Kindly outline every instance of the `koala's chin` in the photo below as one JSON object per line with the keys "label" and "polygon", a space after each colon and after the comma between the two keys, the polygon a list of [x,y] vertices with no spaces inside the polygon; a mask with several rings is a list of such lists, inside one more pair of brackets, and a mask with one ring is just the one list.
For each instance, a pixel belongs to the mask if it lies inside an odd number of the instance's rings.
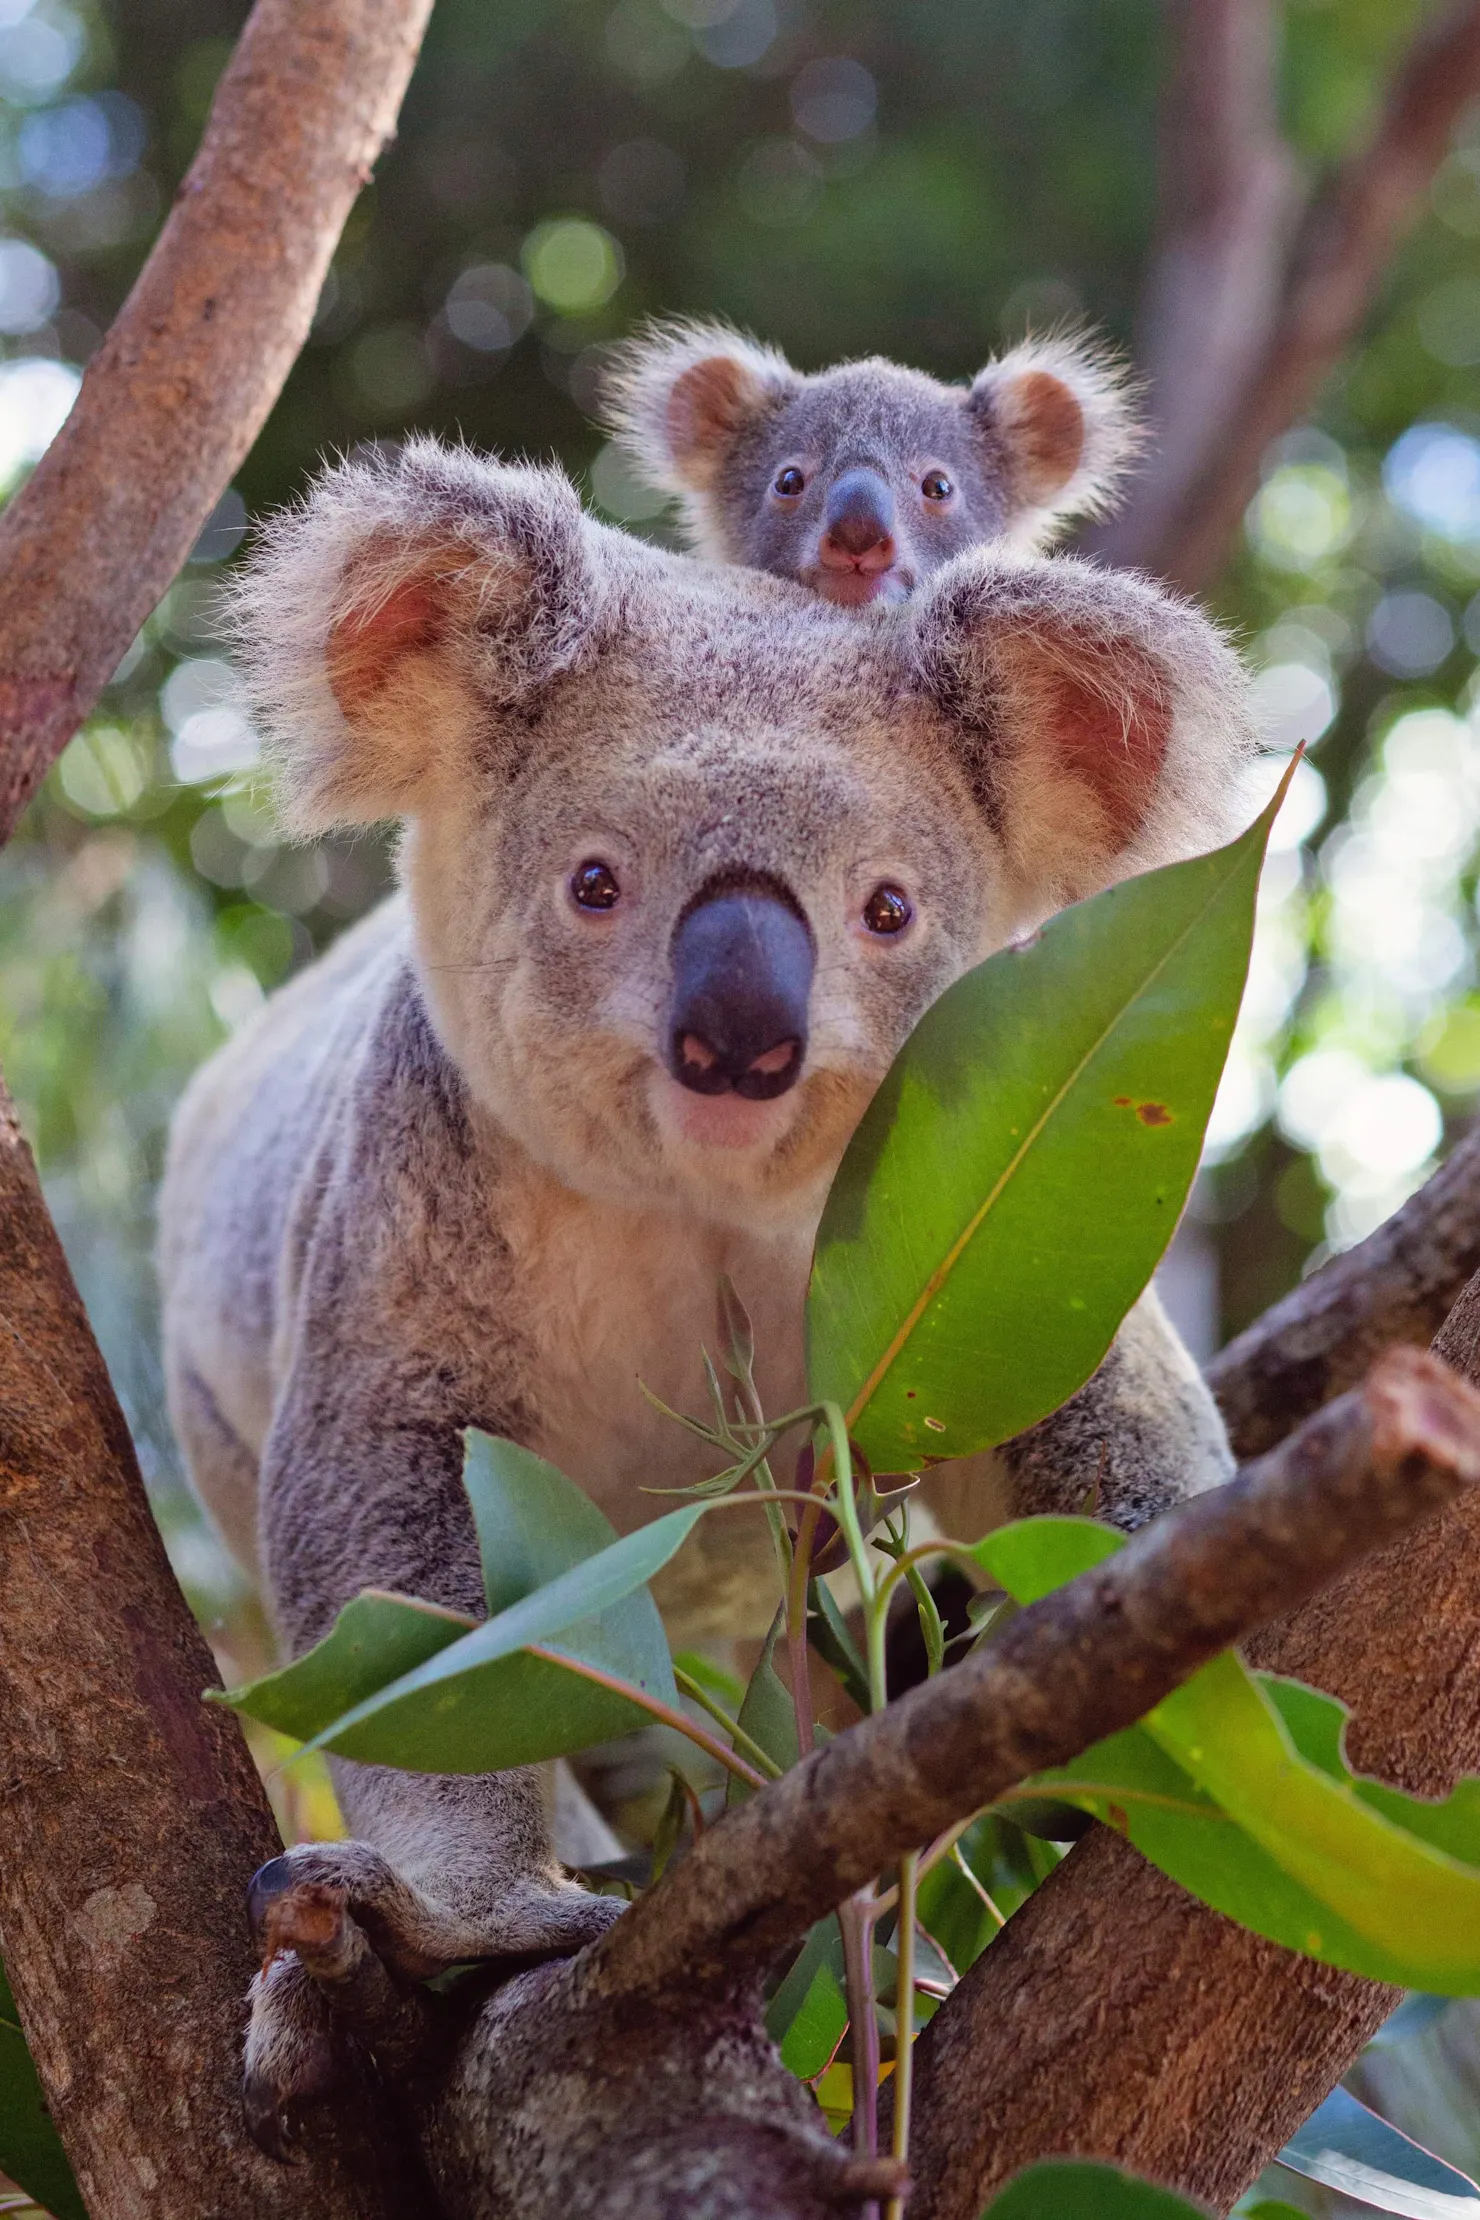
{"label": "koala's chin", "polygon": [[744,1230],[789,1228],[816,1219],[845,1146],[873,1091],[876,1079],[830,1071],[811,1072],[792,1092],[768,1101],[748,1101],[734,1095],[704,1096],[687,1091],[658,1066],[650,1068],[646,1096],[670,1185],[667,1199],[713,1223]]}

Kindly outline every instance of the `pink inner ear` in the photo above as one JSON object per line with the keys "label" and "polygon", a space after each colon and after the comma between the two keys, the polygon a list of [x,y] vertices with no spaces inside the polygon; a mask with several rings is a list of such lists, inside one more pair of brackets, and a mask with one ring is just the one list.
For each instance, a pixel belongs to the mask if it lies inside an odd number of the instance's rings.
{"label": "pink inner ear", "polygon": [[1077,397],[1061,379],[1043,370],[1031,370],[1014,379],[1007,392],[1012,420],[1008,438],[1013,451],[1019,488],[1024,497],[1032,502],[1049,501],[1070,481],[1082,458],[1085,441],[1084,415]]}
{"label": "pink inner ear", "polygon": [[394,588],[386,599],[369,612],[352,612],[332,628],[326,653],[330,686],[343,713],[348,717],[365,708],[390,680],[399,661],[407,655],[434,646],[441,635],[443,615],[433,582],[423,577],[409,579]]}
{"label": "pink inner ear", "polygon": [[1057,653],[1036,676],[1048,740],[1064,771],[1091,790],[1103,808],[1114,847],[1124,847],[1138,834],[1150,811],[1172,735],[1173,713],[1163,672],[1152,655],[1130,643],[1093,644],[1074,641],[1063,658]]}
{"label": "pink inner ear", "polygon": [[761,393],[757,378],[743,363],[727,355],[715,355],[689,365],[674,382],[665,411],[665,429],[674,459],[683,475],[698,486],[712,479],[733,439],[760,403]]}

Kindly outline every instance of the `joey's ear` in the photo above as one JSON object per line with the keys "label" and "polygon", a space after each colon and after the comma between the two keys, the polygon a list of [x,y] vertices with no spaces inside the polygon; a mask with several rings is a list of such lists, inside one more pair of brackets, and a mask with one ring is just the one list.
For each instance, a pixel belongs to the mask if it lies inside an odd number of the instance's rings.
{"label": "joey's ear", "polygon": [[1011,557],[977,551],[945,567],[910,606],[916,677],[940,710],[984,813],[1003,843],[1019,920],[1030,923],[1138,870],[1208,849],[1238,830],[1246,815],[1244,771],[1256,747],[1242,664],[1214,627],[1193,608],[1139,577],[1068,558]]}
{"label": "joey's ear", "polygon": [[793,394],[801,380],[782,355],[718,323],[655,324],[616,352],[604,382],[603,413],[613,435],[647,481],[671,494],[703,494],[712,488],[737,439]]}
{"label": "joey's ear", "polygon": [[1109,506],[1120,477],[1142,441],[1133,391],[1123,365],[1103,346],[1086,335],[1064,335],[1025,342],[978,373],[964,403],[993,464],[1005,476],[1009,508],[1009,533],[1023,545],[1038,546],[1070,519],[1100,514]]}
{"label": "joey's ear", "polygon": [[420,438],[394,456],[350,461],[325,471],[302,503],[271,521],[232,596],[230,617],[255,716],[279,771],[282,814],[290,830],[305,835],[413,812],[470,775],[476,760],[496,758],[499,715],[591,653],[603,603],[595,540],[570,483],[556,471],[500,466]]}

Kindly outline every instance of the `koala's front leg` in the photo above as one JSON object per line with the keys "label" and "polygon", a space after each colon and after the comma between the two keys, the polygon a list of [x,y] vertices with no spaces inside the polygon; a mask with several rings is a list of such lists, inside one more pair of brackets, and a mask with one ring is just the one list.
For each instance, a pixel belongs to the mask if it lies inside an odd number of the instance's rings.
{"label": "koala's front leg", "polygon": [[1234,1461],[1220,1415],[1196,1365],[1171,1324],[1155,1292],[1149,1289],[1130,1311],[1099,1370],[1057,1412],[1001,1447],[997,1454],[1009,1475],[1014,1514],[1089,1512],[1131,1531],[1177,1500],[1221,1484],[1233,1475]]}
{"label": "koala's front leg", "polygon": [[[418,1774],[331,1759],[336,1794],[355,1840],[297,1846],[262,1868],[252,1884],[250,1911],[266,1965],[253,1990],[247,2049],[246,2111],[259,2142],[281,2156],[293,2112],[334,2080],[335,2035],[328,1998],[274,1933],[275,1907],[313,1891],[340,1905],[392,1981],[407,1990],[433,1973],[467,1960],[559,1955],[574,1951],[608,1927],[622,1905],[583,1890],[563,1873],[553,1854],[540,1776],[534,1768],[482,1775]],[[480,1616],[484,1608],[476,1538],[460,1479],[462,1447],[453,1423],[397,1421],[387,1414],[416,1407],[416,1387],[377,1367],[373,1407],[351,1394],[356,1366],[339,1366],[296,1383],[281,1403],[263,1458],[260,1501],[263,1563],[270,1604],[287,1644],[296,1655],[328,1632],[339,1609],[364,1586],[390,1588]]]}

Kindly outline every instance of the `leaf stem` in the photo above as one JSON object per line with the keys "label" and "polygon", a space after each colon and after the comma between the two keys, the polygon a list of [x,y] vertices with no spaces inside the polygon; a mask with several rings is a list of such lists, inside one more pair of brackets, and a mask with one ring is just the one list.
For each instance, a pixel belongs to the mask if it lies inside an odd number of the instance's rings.
{"label": "leaf stem", "polygon": [[880,2057],[872,1968],[872,1943],[876,1911],[871,1892],[864,1889],[840,1906],[837,1915],[842,1933],[850,2026],[853,2085],[852,2133],[855,2151],[861,2157],[874,2158],[877,2154],[877,2103]]}
{"label": "leaf stem", "polygon": [[708,1713],[732,1739],[735,1749],[751,1760],[769,1778],[779,1778],[782,1769],[718,1702],[703,1687],[697,1679],[675,1664],[674,1669],[675,1682],[682,1693]]}
{"label": "leaf stem", "polygon": [[[910,1853],[900,1859],[898,1887],[896,2014],[896,2037],[892,2155],[902,2162],[907,2161],[912,2090],[916,1918],[919,1853]],[[895,2195],[886,2205],[885,2220],[903,2220],[904,2197]]]}
{"label": "leaf stem", "polygon": [[528,1644],[526,1654],[539,1657],[626,1698],[661,1723],[681,1733],[753,1789],[763,1789],[768,1778],[682,1712],[623,1679],[573,1657],[537,1644]]}

